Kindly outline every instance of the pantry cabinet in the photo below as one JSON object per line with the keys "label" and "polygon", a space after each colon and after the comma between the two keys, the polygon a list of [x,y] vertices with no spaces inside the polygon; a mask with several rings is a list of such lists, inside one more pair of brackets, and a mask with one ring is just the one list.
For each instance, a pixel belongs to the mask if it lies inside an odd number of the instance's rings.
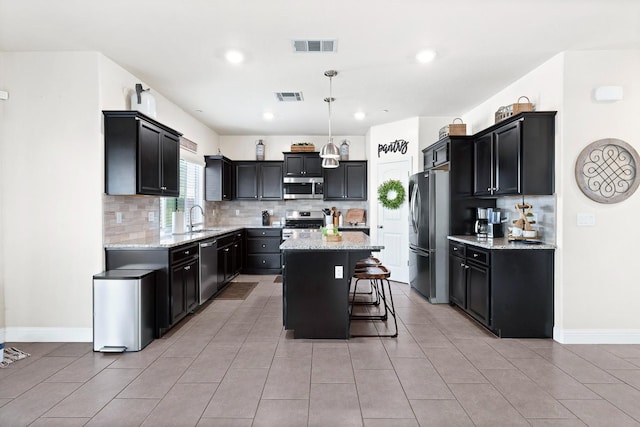
{"label": "pantry cabinet", "polygon": [[555,143],[555,119],[556,111],[550,112],[525,112],[506,119],[474,136],[474,196],[491,197],[505,195],[552,195],[554,191]]}
{"label": "pantry cabinet", "polygon": [[171,197],[177,197],[179,193],[179,165],[180,133],[137,111],[103,111],[104,121],[105,165],[105,193],[112,195],[155,195]]}

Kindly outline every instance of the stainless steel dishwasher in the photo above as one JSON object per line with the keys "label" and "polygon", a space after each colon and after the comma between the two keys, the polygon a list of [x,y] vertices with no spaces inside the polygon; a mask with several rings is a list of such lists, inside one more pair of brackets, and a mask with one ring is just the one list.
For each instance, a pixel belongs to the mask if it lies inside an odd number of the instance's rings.
{"label": "stainless steel dishwasher", "polygon": [[201,305],[209,299],[218,290],[217,273],[218,268],[217,255],[217,239],[209,239],[201,242],[199,246],[200,266],[199,304]]}

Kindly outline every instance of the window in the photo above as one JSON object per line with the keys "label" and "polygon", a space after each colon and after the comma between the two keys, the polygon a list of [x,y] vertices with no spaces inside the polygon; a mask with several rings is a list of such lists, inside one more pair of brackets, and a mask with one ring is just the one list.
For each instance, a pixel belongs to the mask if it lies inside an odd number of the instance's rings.
{"label": "window", "polygon": [[[200,205],[204,210],[204,188],[204,167],[198,164],[190,162],[180,159],[180,192],[178,198],[161,198],[160,209],[160,226],[163,231],[170,231],[172,226],[172,213],[178,209],[184,213],[185,225],[189,225],[189,211],[195,205]],[[197,208],[192,211],[193,216],[192,219],[193,224],[204,224],[204,218],[199,208]]]}

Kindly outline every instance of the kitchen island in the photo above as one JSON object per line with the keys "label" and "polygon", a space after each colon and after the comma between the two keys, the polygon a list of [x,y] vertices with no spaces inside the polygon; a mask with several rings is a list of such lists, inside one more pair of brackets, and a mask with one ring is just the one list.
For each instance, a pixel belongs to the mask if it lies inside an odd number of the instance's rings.
{"label": "kitchen island", "polygon": [[316,338],[345,339],[349,338],[349,283],[357,261],[367,257],[374,251],[380,251],[384,246],[376,244],[364,232],[343,232],[341,242],[324,241],[320,232],[296,231],[280,247],[283,254],[283,318],[285,329],[294,330],[294,338]]}

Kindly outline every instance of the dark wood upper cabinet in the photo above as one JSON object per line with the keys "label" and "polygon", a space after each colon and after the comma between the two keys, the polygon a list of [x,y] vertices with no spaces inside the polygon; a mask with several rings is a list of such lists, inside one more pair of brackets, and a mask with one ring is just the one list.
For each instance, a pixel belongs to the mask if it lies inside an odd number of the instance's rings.
{"label": "dark wood upper cabinet", "polygon": [[324,169],[324,191],[323,199],[327,201],[352,200],[357,200],[362,201],[367,200],[367,161],[341,161],[338,167],[334,169]]}
{"label": "dark wood upper cabinet", "polygon": [[319,152],[284,152],[284,176],[289,177],[321,177],[323,173],[322,166],[322,160],[319,156]]}
{"label": "dark wood upper cabinet", "polygon": [[210,201],[232,200],[234,188],[234,174],[232,162],[226,157],[219,155],[205,156],[205,200]]}
{"label": "dark wood upper cabinet", "polygon": [[555,143],[555,111],[549,112],[531,112],[521,113],[503,121],[483,131],[475,136],[474,149],[474,195],[479,196],[521,195],[552,195],[554,191]]}
{"label": "dark wood upper cabinet", "polygon": [[105,193],[113,195],[155,195],[175,197],[179,196],[179,143],[180,133],[137,111],[103,111],[104,119],[105,163]]}
{"label": "dark wood upper cabinet", "polygon": [[234,162],[236,186],[235,195],[235,199],[240,200],[283,200],[283,162],[279,161],[238,161]]}

